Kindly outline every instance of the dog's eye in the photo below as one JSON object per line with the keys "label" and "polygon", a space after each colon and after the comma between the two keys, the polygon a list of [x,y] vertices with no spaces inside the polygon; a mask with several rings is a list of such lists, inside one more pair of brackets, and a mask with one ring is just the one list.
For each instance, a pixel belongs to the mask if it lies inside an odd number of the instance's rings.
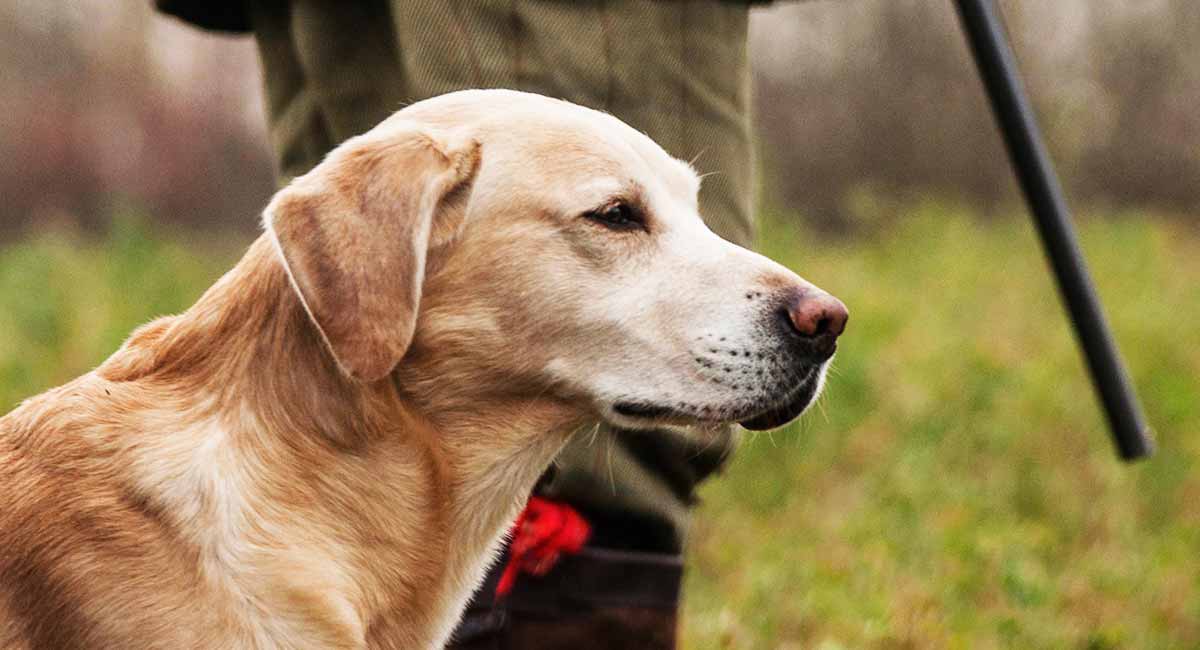
{"label": "dog's eye", "polygon": [[616,202],[599,209],[585,213],[585,217],[611,229],[618,230],[632,230],[645,228],[645,223],[641,215],[637,210],[625,203]]}

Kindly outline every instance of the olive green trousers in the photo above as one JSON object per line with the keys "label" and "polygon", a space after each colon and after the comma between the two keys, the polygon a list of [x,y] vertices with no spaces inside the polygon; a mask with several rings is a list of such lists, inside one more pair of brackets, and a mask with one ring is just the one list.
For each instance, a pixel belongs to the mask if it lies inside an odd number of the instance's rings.
{"label": "olive green trousers", "polygon": [[[752,240],[753,156],[749,123],[748,8],[744,3],[714,1],[600,0],[369,0],[351,3],[328,0],[250,0],[246,7],[262,60],[271,139],[283,181],[307,171],[339,142],[366,131],[403,106],[436,95],[467,88],[502,87],[535,92],[607,111],[649,135],[674,156],[691,162],[705,176],[700,196],[702,216],[719,235],[745,246]],[[595,516],[637,517],[665,523],[663,538],[646,545],[675,550],[682,544],[695,486],[724,462],[735,443],[732,429],[705,443],[604,429],[581,432],[556,463],[557,471],[538,488],[543,494],[565,500]]]}

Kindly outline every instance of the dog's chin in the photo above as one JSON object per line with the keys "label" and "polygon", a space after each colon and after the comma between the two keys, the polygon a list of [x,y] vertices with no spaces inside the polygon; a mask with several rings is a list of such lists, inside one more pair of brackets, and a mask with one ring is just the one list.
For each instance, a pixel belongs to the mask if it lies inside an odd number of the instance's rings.
{"label": "dog's chin", "polygon": [[619,428],[634,429],[682,428],[737,423],[749,430],[767,430],[783,426],[800,416],[816,398],[823,386],[824,370],[816,367],[801,381],[779,399],[765,407],[761,406],[728,408],[708,407],[699,413],[683,411],[657,402],[633,399],[615,401],[606,411],[606,421]]}
{"label": "dog's chin", "polygon": [[818,371],[813,373],[795,389],[792,395],[784,401],[753,417],[738,422],[743,428],[754,431],[759,431],[777,428],[787,424],[799,417],[815,399],[821,387],[823,373]]}

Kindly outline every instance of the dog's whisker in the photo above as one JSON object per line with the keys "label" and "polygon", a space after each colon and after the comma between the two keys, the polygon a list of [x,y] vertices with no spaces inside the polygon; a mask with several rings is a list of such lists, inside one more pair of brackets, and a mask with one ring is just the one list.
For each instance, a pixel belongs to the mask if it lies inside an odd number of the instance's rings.
{"label": "dog's whisker", "polygon": [[609,441],[606,456],[606,461],[608,476],[613,496],[617,494],[615,478],[612,465],[612,453],[615,442],[615,436],[610,436],[607,437]]}
{"label": "dog's whisker", "polygon": [[591,434],[586,446],[590,448],[594,445],[601,429],[602,423],[598,422],[592,427]]}

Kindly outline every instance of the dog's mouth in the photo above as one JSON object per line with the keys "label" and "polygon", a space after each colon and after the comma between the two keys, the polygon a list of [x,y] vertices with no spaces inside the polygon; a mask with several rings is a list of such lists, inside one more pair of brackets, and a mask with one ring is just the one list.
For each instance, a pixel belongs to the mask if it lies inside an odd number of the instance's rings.
{"label": "dog's mouth", "polygon": [[773,429],[785,425],[800,416],[812,402],[820,385],[820,370],[813,370],[800,384],[788,399],[758,415],[738,422],[746,429],[756,431]]}
{"label": "dog's mouth", "polygon": [[690,422],[713,423],[737,422],[746,429],[758,431],[776,428],[787,424],[802,414],[811,403],[818,392],[821,382],[821,371],[819,367],[811,370],[786,396],[764,408],[760,405],[729,409],[705,407],[698,409],[694,407],[685,410],[657,403],[640,401],[619,401],[613,405],[613,412],[624,417],[661,423],[686,423]]}
{"label": "dog's mouth", "polygon": [[687,415],[668,406],[645,402],[624,401],[615,403],[612,410],[625,417],[652,420],[662,420],[681,419]]}

